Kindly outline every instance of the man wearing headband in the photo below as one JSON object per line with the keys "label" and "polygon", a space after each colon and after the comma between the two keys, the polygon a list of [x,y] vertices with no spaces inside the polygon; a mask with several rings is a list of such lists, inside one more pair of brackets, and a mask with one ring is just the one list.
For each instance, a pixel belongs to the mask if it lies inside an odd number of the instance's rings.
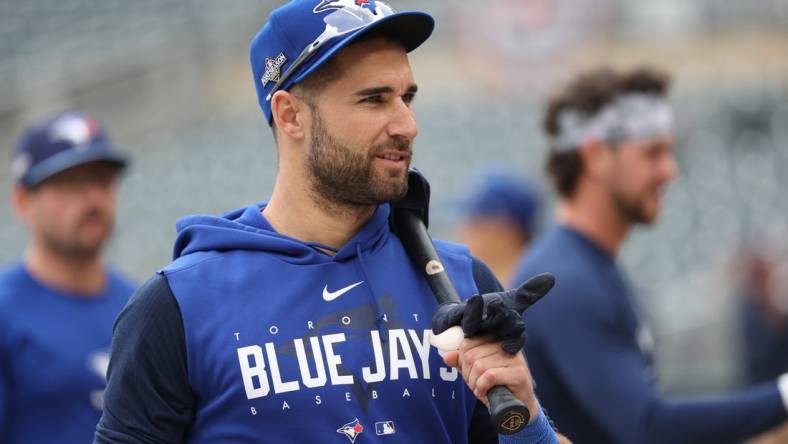
{"label": "man wearing headband", "polygon": [[671,109],[667,101],[668,78],[660,72],[647,67],[624,73],[601,69],[581,75],[550,101],[544,122],[550,145],[547,168],[559,197],[556,226],[535,241],[519,265],[514,283],[536,273],[548,271],[556,275],[556,285],[550,296],[524,315],[529,333],[525,348],[536,382],[538,396],[560,430],[576,443],[708,443],[739,442],[784,422],[788,403],[788,381],[787,377],[726,397],[676,401],[661,399],[652,375],[650,335],[640,325],[630,286],[616,262],[616,256],[630,229],[637,224],[650,224],[657,219],[665,186],[679,174],[672,152],[673,138]]}
{"label": "man wearing headband", "polygon": [[[217,216],[190,216],[179,221],[173,261],[139,290],[116,322],[104,412],[95,439],[102,443],[372,443],[437,443],[498,442],[483,401],[490,386],[505,385],[532,411],[530,423],[517,434],[500,437],[501,442],[555,443],[555,434],[535,400],[530,377],[522,352],[504,353],[499,339],[467,338],[460,349],[461,372],[447,363],[457,364],[458,352],[448,352],[445,363],[429,343],[430,321],[438,305],[420,271],[411,263],[400,240],[389,228],[390,201],[405,196],[413,143],[418,131],[412,105],[418,90],[406,54],[426,41],[433,29],[433,18],[422,12],[397,13],[380,0],[295,0],[273,11],[251,45],[251,63],[258,100],[277,145],[278,173],[270,200]],[[459,245],[437,243],[445,267],[462,297],[501,289],[489,270]]]}

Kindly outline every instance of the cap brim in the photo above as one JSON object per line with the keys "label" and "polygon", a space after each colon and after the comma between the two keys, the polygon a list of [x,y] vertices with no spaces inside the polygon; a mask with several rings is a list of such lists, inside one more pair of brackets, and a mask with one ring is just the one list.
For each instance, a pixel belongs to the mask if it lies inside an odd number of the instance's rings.
{"label": "cap brim", "polygon": [[390,15],[354,32],[349,34],[319,57],[303,72],[294,77],[283,89],[287,89],[303,80],[339,51],[368,33],[372,31],[380,31],[402,43],[407,53],[414,50],[427,40],[433,32],[435,25],[433,17],[426,13],[418,11],[405,11]]}
{"label": "cap brim", "polygon": [[101,145],[93,147],[81,152],[71,150],[62,152],[55,155],[32,167],[24,174],[20,180],[25,186],[34,187],[54,175],[64,171],[70,168],[93,162],[104,162],[112,164],[121,169],[125,168],[128,163],[128,158],[121,154],[115,152],[109,151],[109,147]]}

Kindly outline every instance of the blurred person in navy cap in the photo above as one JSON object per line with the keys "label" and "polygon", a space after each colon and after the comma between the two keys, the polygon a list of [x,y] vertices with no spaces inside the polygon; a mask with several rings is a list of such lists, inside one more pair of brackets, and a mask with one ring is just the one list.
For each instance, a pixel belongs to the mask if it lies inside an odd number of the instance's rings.
{"label": "blurred person in navy cap", "polygon": [[468,246],[472,254],[488,265],[499,280],[503,282],[510,282],[514,268],[528,244],[537,233],[543,200],[540,190],[530,180],[519,173],[501,168],[484,170],[478,176],[475,187],[466,201],[462,202],[461,219],[456,229],[456,236],[459,242]]}
{"label": "blurred person in navy cap", "polygon": [[114,225],[118,177],[128,160],[111,145],[104,130],[94,118],[82,112],[66,112],[27,128],[18,142],[12,161],[11,174],[15,184],[12,196],[13,207],[29,233],[29,244],[21,258],[5,266],[0,273],[0,442],[7,444],[24,443],[90,443],[101,412],[112,323],[133,291],[133,284],[103,263],[102,251]]}

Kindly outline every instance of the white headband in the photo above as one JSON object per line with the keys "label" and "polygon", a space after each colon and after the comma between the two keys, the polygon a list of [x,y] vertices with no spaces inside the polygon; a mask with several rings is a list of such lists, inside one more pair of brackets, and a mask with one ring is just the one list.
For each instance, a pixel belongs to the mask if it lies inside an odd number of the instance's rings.
{"label": "white headband", "polygon": [[561,111],[557,117],[558,123],[558,134],[550,139],[552,149],[558,151],[570,151],[579,149],[587,140],[594,139],[602,142],[611,143],[634,139],[646,139],[670,136],[673,132],[673,114],[669,103],[663,98],[652,94],[636,93],[631,93],[619,97],[596,113],[590,116],[572,109]]}

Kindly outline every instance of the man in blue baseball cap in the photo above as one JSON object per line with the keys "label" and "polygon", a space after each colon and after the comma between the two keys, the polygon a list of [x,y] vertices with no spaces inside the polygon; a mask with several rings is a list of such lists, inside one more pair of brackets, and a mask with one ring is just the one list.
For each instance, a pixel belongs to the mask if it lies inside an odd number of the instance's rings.
{"label": "man in blue baseball cap", "polygon": [[456,230],[459,241],[470,248],[471,253],[487,264],[501,282],[510,282],[516,264],[527,246],[536,234],[543,200],[539,190],[522,173],[501,168],[483,171],[468,198],[462,203],[461,218]]}
{"label": "man in blue baseball cap", "polygon": [[[389,227],[390,202],[405,196],[413,143],[418,131],[413,110],[417,88],[406,53],[423,43],[433,31],[433,18],[422,12],[396,12],[383,2],[371,0],[295,0],[273,11],[251,44],[251,63],[258,100],[277,143],[278,173],[271,199],[219,216],[191,216],[179,221],[173,261],[138,291],[115,325],[104,412],[95,437],[99,443],[375,442],[430,443],[498,442],[484,403],[490,387],[504,384],[529,408],[531,421],[519,434],[502,437],[503,442],[554,442],[555,434],[537,404],[523,353],[507,354],[495,338],[469,338],[443,361],[429,343],[432,316],[438,306],[421,271],[411,263],[399,238]],[[442,262],[462,297],[501,289],[489,269],[460,246],[438,242]]]}
{"label": "man in blue baseball cap", "polygon": [[15,183],[12,200],[17,214],[30,233],[29,245],[23,256],[0,271],[0,442],[11,444],[36,442],[79,443],[90,440],[101,412],[112,323],[134,289],[129,282],[104,264],[101,253],[113,227],[118,175],[127,163],[126,158],[111,146],[103,129],[92,116],[80,112],[66,112],[32,126],[21,137],[13,157],[11,173]]}

